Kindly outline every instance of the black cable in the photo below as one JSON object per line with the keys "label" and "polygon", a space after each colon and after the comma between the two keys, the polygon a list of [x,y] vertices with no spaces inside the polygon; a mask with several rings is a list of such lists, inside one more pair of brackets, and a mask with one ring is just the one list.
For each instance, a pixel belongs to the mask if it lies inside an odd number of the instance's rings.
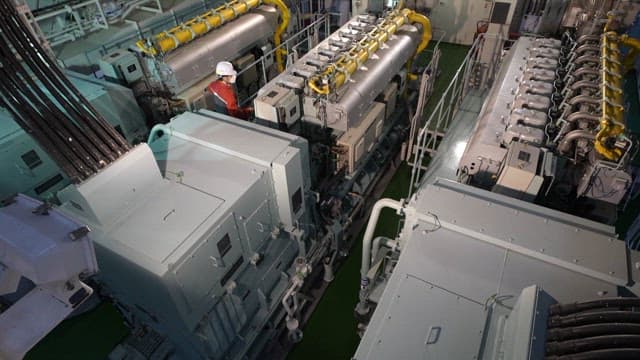
{"label": "black cable", "polygon": [[548,323],[548,328],[563,327],[581,325],[600,323],[620,322],[627,323],[640,323],[640,313],[636,312],[622,311],[602,311],[598,312],[581,313],[567,316],[554,316],[549,318]]}
{"label": "black cable", "polygon": [[7,4],[7,0],[1,0],[0,6],[3,5],[4,9],[0,8],[7,12],[13,13],[13,21],[9,22],[13,29],[21,33],[26,49],[31,50],[36,56],[35,63],[46,68],[47,75],[46,79],[50,79],[57,84],[56,91],[66,98],[70,106],[74,107],[77,114],[84,114],[89,119],[79,118],[78,120],[91,129],[97,134],[101,136],[103,142],[110,147],[115,153],[117,157],[128,150],[130,146],[124,138],[112,127],[107,122],[77,90],[66,77],[62,73],[56,64],[51,61],[33,35],[30,31],[25,31],[22,22],[15,9],[11,4]]}
{"label": "black cable", "polygon": [[630,323],[603,323],[599,324],[594,324],[563,328],[558,328],[548,329],[547,334],[547,341],[557,341],[604,335],[627,334],[640,335],[640,324]]}
{"label": "black cable", "polygon": [[[92,126],[97,133],[99,129],[106,133],[111,141],[114,147],[119,147],[123,153],[129,150],[130,146],[124,137],[113,128],[97,111],[75,87],[65,75],[61,71],[55,63],[46,54],[33,34],[29,31],[24,31],[24,33],[35,49],[39,52],[40,56],[49,69],[51,69],[64,86],[58,90],[74,96],[67,96],[72,104],[82,105],[94,121],[88,123],[87,125]],[[8,10],[14,14],[14,18],[19,26],[19,28],[25,26],[15,8],[11,4],[10,0],[0,0],[0,3],[4,3]]]}
{"label": "black cable", "polygon": [[[9,110],[19,125],[46,149],[53,159],[75,183],[92,175],[130,149],[130,145],[95,109],[79,92],[44,51],[31,32],[27,30],[11,1],[7,0],[0,0],[0,11],[4,14],[0,19],[0,75],[3,79],[0,89],[0,104]],[[48,90],[49,96],[44,92],[42,86]]]}
{"label": "black cable", "polygon": [[[0,26],[8,39],[22,59],[30,65],[31,69],[39,80],[43,82],[44,87],[48,89],[53,98],[67,111],[67,114],[62,113],[59,107],[52,102],[51,100],[30,77],[26,78],[33,91],[37,93],[37,98],[44,102],[51,112],[56,116],[62,119],[55,124],[64,127],[73,134],[77,141],[93,158],[96,164],[115,160],[117,157],[101,143],[95,135],[86,129],[81,129],[65,119],[70,117],[78,123],[81,123],[80,119],[74,113],[68,101],[61,97],[54,86],[46,84],[51,81],[52,77],[41,68],[41,63],[38,58],[34,58],[37,54],[32,53],[33,47],[23,44],[15,33],[15,29],[9,28],[5,22],[0,22]],[[5,54],[10,61],[11,54]],[[13,62],[20,66],[14,58]],[[7,49],[3,51],[11,52]]]}
{"label": "black cable", "polygon": [[[30,106],[26,106],[20,102],[17,98],[10,96],[4,96],[7,94],[11,94],[11,90],[6,87],[10,84],[4,81],[0,81],[0,88],[2,104],[13,114],[16,122],[28,133],[32,134],[47,151],[62,169],[74,182],[78,182],[85,177],[82,172],[77,168],[69,158],[69,154],[64,151],[66,147],[59,147],[60,144],[52,141],[38,125],[30,123],[29,120],[37,116],[33,111]],[[5,75],[2,71],[0,76]]]}
{"label": "black cable", "polygon": [[621,348],[623,349],[615,349],[597,350],[568,355],[552,356],[545,357],[545,360],[636,360],[640,359],[640,349],[631,348],[631,349]]}
{"label": "black cable", "polygon": [[636,307],[640,306],[640,298],[634,298],[630,297],[628,298],[611,298],[599,299],[591,301],[570,303],[571,304],[555,304],[549,307],[549,315],[553,316],[558,315],[562,316],[574,313],[597,308],[607,308]]}
{"label": "black cable", "polygon": [[[65,116],[40,88],[12,55],[13,55],[3,43],[0,47],[0,56],[3,65],[7,70],[7,75],[17,87],[21,85],[20,92],[24,98],[29,99],[33,108],[38,110],[42,117],[46,116],[48,118],[42,120],[49,128],[53,134],[58,135],[71,150],[81,158],[85,165],[96,171],[100,169],[99,161],[102,160],[95,150],[82,134],[77,127],[67,121]],[[0,21],[0,28],[3,32],[5,36],[9,35],[2,21]]]}
{"label": "black cable", "polygon": [[640,335],[605,335],[603,336],[592,337],[556,342],[548,342],[545,347],[547,355],[560,355],[585,352],[588,351],[619,348],[635,348],[640,349]]}

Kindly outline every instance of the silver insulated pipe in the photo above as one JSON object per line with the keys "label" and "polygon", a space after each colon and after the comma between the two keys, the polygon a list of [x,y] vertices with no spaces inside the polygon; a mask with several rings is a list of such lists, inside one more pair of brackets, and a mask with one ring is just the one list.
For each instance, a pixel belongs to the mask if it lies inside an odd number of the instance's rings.
{"label": "silver insulated pipe", "polygon": [[157,63],[160,76],[171,92],[175,94],[179,93],[214,73],[216,65],[219,61],[225,61],[232,60],[245,53],[259,44],[264,44],[273,38],[277,25],[279,14],[276,8],[271,6],[260,6],[252,11],[189,43],[170,53]]}
{"label": "silver insulated pipe", "polygon": [[404,25],[392,38],[385,43],[386,46],[376,52],[374,57],[366,62],[361,69],[352,75],[349,82],[338,90],[338,101],[330,101],[326,103],[327,121],[328,127],[343,131],[358,125],[360,121],[369,110],[377,95],[384,90],[409,59],[413,56],[420,41],[422,34],[414,25]]}

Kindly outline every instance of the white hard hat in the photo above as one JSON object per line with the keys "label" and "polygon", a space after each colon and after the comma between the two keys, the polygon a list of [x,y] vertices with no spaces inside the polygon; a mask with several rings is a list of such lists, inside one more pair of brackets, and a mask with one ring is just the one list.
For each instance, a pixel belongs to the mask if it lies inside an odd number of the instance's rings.
{"label": "white hard hat", "polygon": [[234,69],[232,64],[230,62],[226,61],[222,61],[218,63],[216,67],[216,74],[220,76],[233,76],[237,75],[237,73]]}

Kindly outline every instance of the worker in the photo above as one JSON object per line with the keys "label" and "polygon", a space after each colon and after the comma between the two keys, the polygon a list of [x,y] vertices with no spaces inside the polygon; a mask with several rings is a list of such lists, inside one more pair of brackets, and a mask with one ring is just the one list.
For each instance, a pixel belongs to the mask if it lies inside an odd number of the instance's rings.
{"label": "worker", "polygon": [[235,86],[236,77],[237,73],[230,62],[226,61],[222,61],[217,64],[216,69],[216,75],[219,77],[208,86],[208,90],[213,96],[214,111],[226,114],[241,119],[248,120],[253,112],[253,107],[239,107],[237,94]]}

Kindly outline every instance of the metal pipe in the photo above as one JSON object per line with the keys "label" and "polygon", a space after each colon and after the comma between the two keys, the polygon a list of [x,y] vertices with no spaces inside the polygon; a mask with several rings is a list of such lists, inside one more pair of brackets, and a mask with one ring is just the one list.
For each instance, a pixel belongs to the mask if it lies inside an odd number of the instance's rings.
{"label": "metal pipe", "polygon": [[374,232],[382,209],[389,208],[396,210],[398,213],[402,213],[404,206],[403,202],[387,198],[384,198],[377,201],[373,206],[363,238],[363,253],[361,265],[361,279],[366,279],[371,263],[371,251]]}
{"label": "metal pipe", "polygon": [[382,210],[385,208],[390,208],[395,210],[401,215],[404,208],[404,201],[398,201],[388,198],[384,198],[377,201],[372,208],[371,212],[363,238],[363,250],[361,266],[361,273],[360,286],[359,301],[356,307],[356,311],[361,314],[366,314],[369,310],[367,303],[368,289],[369,285],[368,274],[371,262],[371,249],[373,237],[378,220]]}
{"label": "metal pipe", "polygon": [[590,122],[593,123],[597,123],[600,121],[600,117],[597,116],[587,112],[579,111],[578,112],[574,112],[567,116],[565,120],[569,122],[574,123],[581,120],[585,120]]}
{"label": "metal pipe", "polygon": [[583,130],[573,130],[566,135],[558,145],[558,151],[563,154],[567,154],[571,149],[574,142],[580,139],[585,139],[593,141],[595,139],[595,135],[589,131]]}
{"label": "metal pipe", "polygon": [[388,247],[392,249],[392,250],[397,248],[399,244],[398,245],[398,241],[384,237],[380,236],[373,239],[371,253],[371,264],[376,259],[379,251],[382,246]]}

